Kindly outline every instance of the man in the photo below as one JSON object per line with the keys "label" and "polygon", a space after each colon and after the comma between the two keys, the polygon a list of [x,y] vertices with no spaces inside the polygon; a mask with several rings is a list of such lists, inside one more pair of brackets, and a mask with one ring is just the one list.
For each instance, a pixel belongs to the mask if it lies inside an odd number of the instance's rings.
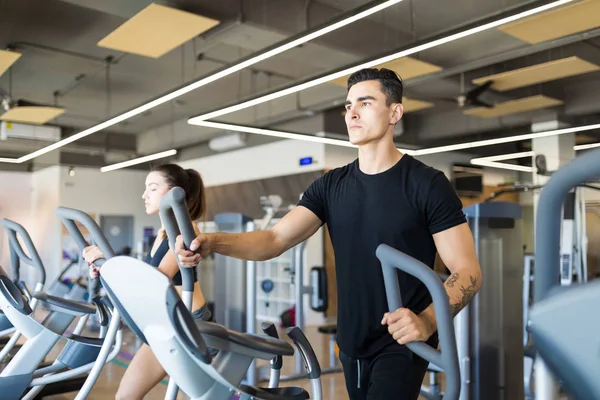
{"label": "man", "polygon": [[198,255],[184,249],[181,238],[177,239],[176,252],[184,265],[194,266],[210,252],[248,260],[266,260],[276,257],[311,236],[324,224],[328,224],[335,255],[338,299],[338,330],[337,337],[349,399],[417,399],[428,363],[408,350],[405,343],[422,340],[436,348],[438,343],[436,321],[430,294],[421,282],[401,272],[399,280],[405,307],[388,313],[381,266],[375,254],[378,245],[384,243],[419,260],[432,268],[437,251],[451,273],[445,284],[454,317],[469,302],[481,286],[481,271],[476,255],[473,238],[462,210],[462,204],[444,174],[397,150],[393,142],[394,127],[403,115],[402,96],[403,84],[395,73],[386,69],[364,69],[349,76],[345,118],[350,142],[358,146],[358,159],[347,165],[330,171],[312,183],[303,196],[298,205],[269,230],[235,234],[202,234],[191,244],[191,250],[200,250]]}

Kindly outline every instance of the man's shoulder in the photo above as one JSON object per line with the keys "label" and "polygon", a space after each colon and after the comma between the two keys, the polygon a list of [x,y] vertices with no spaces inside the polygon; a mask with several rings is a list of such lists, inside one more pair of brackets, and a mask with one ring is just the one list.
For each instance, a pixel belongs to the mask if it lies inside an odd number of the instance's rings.
{"label": "man's shoulder", "polygon": [[351,174],[355,167],[358,160],[354,160],[348,164],[330,169],[325,172],[319,179],[329,184],[338,181],[347,177]]}
{"label": "man's shoulder", "polygon": [[408,165],[410,169],[411,174],[416,177],[425,179],[426,178],[432,179],[437,176],[444,175],[442,171],[412,156],[408,156]]}

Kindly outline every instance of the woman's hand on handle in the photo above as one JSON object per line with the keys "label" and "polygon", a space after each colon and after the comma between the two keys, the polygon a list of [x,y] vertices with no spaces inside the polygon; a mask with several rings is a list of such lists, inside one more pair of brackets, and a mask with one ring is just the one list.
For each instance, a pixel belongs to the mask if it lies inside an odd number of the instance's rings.
{"label": "woman's hand on handle", "polygon": [[90,277],[94,279],[98,278],[99,274],[99,268],[94,265],[94,261],[104,258],[103,254],[97,246],[93,245],[87,247],[83,250],[82,255],[84,259],[89,266],[89,273]]}

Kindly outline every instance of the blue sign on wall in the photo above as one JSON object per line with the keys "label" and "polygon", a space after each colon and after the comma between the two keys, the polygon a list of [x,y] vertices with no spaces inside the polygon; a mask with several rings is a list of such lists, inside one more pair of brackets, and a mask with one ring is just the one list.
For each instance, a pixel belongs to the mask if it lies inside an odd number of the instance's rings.
{"label": "blue sign on wall", "polygon": [[300,159],[300,166],[307,165],[309,165],[313,163],[313,158],[311,157],[305,157]]}

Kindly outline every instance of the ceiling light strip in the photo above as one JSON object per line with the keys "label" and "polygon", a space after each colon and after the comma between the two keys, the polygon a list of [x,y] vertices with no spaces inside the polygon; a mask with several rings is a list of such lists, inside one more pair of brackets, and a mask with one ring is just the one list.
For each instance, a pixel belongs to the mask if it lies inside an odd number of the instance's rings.
{"label": "ceiling light strip", "polygon": [[533,167],[523,166],[505,163],[485,161],[479,160],[471,160],[471,164],[488,167],[511,170],[515,171],[524,172],[533,172]]}
{"label": "ceiling light strip", "polygon": [[[478,141],[445,146],[435,147],[426,149],[412,150],[397,148],[401,152],[415,156],[427,155],[494,145],[537,138],[591,130],[600,129],[600,124],[595,124],[540,132],[501,138]],[[302,134],[233,124],[207,121],[198,121],[195,125],[211,128],[271,136],[281,138],[314,142],[346,147],[358,147],[345,140],[325,138],[307,134]],[[530,154],[528,153],[513,153],[510,158],[506,155],[498,156],[492,156],[496,161],[514,158],[518,154]],[[484,161],[490,161],[487,157]]]}
{"label": "ceiling light strip", "polygon": [[147,162],[171,156],[177,154],[177,150],[174,149],[162,152],[161,152],[138,158],[118,163],[106,166],[101,168],[101,172],[108,172]]}
{"label": "ceiling light strip", "polygon": [[[529,157],[533,157],[536,153],[533,151],[512,153],[494,156],[483,157],[471,159],[471,164],[485,166],[503,169],[509,169],[527,172],[533,172],[533,167],[516,166],[516,165],[504,163],[499,163],[496,161],[500,161],[514,159]],[[600,147],[600,143],[593,143],[589,144],[579,145],[574,146],[574,150],[577,151],[599,147]]]}
{"label": "ceiling light strip", "polygon": [[489,162],[502,161],[516,159],[529,157],[533,157],[536,153],[532,151],[528,151],[526,152],[511,153],[494,156],[475,158],[472,160],[491,161]]}
{"label": "ceiling light strip", "polygon": [[592,124],[594,125],[589,125],[546,131],[500,138],[477,141],[452,145],[442,146],[425,149],[415,150],[416,155],[423,155],[441,153],[451,151],[463,150],[473,148],[482,147],[513,142],[558,135],[600,129],[600,124]]}
{"label": "ceiling light strip", "polygon": [[574,150],[578,151],[579,150],[583,150],[593,148],[600,147],[600,142],[598,143],[593,143],[589,144],[579,145],[574,146]]}
{"label": "ceiling light strip", "polygon": [[190,92],[248,67],[319,37],[350,24],[403,1],[404,0],[388,0],[359,12],[354,12],[349,16],[334,23],[313,31],[305,35],[283,44],[275,44],[271,49],[259,54],[230,67],[224,69],[212,75],[208,76],[149,102],[76,134],[29,154],[19,158],[17,162],[22,163],[66,145],[89,135],[117,124]]}
{"label": "ceiling light strip", "polygon": [[386,56],[350,67],[276,92],[205,114],[190,118],[187,123],[196,125],[199,121],[212,119],[227,114],[260,104],[269,101],[313,87],[345,76],[364,68],[369,68],[400,58],[426,50],[500,26],[571,2],[574,0],[560,0],[548,4],[525,11],[494,21],[468,29],[434,40],[430,41],[402,51]]}
{"label": "ceiling light strip", "polygon": [[278,137],[284,139],[290,139],[334,145],[344,147],[349,147],[358,148],[358,146],[354,145],[348,141],[344,140],[320,137],[307,134],[303,134],[288,132],[267,129],[223,123],[207,121],[200,121],[198,125],[206,127],[231,131],[243,132],[267,136]]}

